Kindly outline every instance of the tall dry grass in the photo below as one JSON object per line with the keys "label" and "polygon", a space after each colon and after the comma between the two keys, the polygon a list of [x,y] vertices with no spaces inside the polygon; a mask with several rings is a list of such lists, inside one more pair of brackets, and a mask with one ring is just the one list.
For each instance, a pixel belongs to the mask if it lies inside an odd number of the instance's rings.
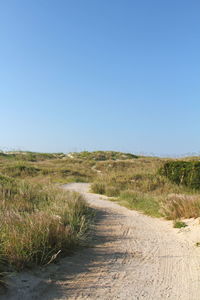
{"label": "tall dry grass", "polygon": [[163,200],[161,204],[162,210],[165,216],[169,219],[176,220],[176,219],[187,218],[196,218],[200,216],[200,197],[199,195],[195,195],[175,194],[171,194],[166,197]]}
{"label": "tall dry grass", "polygon": [[51,185],[31,184],[21,180],[14,180],[6,176],[0,175],[0,260],[7,262],[2,266],[5,270],[13,269],[20,270],[25,267],[29,267],[36,264],[47,264],[58,257],[69,253],[83,241],[89,224],[90,211],[81,195],[61,190]]}

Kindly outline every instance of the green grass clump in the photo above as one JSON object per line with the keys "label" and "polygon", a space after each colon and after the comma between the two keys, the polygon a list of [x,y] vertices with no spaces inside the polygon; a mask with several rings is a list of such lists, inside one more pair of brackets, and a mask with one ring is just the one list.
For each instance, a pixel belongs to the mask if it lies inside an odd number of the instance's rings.
{"label": "green grass clump", "polygon": [[2,187],[2,188],[6,186],[8,184],[12,184],[15,180],[12,178],[8,176],[1,174],[0,175],[0,187]]}
{"label": "green grass clump", "polygon": [[162,215],[160,211],[160,206],[158,201],[152,197],[142,194],[136,192],[134,191],[128,190],[120,193],[120,196],[118,202],[128,207],[129,208],[143,212],[148,215],[152,216],[153,217],[161,217]]}
{"label": "green grass clump", "polygon": [[184,222],[179,220],[175,220],[174,223],[174,228],[182,228],[187,227],[187,224]]}
{"label": "green grass clump", "polygon": [[114,186],[110,186],[103,182],[95,182],[93,183],[92,183],[91,187],[91,191],[94,193],[100,194],[104,194],[108,196],[109,197],[114,197],[119,195],[120,191],[120,189],[118,187]]}

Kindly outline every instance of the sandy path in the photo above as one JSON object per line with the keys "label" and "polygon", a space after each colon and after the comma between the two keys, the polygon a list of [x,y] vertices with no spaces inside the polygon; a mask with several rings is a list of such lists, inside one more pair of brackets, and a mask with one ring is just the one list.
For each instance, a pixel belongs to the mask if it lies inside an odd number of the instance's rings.
{"label": "sandy path", "polygon": [[24,273],[17,277],[17,282],[13,280],[13,287],[6,296],[0,298],[10,300],[27,299],[101,299],[105,300],[112,299],[150,299],[154,300],[161,299],[200,300],[200,249],[196,247],[186,234],[182,234],[173,228],[170,222],[148,217],[134,211],[129,210],[98,195],[88,193],[88,184],[73,183],[65,186],[66,189],[75,190],[84,194],[86,200],[96,209],[97,213],[92,244],[94,247],[86,248],[69,257],[62,260],[57,264],[33,273]]}

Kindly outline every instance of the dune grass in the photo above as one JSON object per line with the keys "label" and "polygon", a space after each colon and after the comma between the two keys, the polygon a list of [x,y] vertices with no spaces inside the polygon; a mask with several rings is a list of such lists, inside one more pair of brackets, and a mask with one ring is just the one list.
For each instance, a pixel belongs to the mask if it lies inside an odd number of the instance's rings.
{"label": "dune grass", "polygon": [[142,212],[153,217],[161,217],[162,215],[161,210],[160,212],[160,207],[159,203],[154,197],[139,193],[134,191],[128,190],[121,192],[119,197],[117,201],[118,201],[118,203],[127,207],[131,209],[137,210]]}
{"label": "dune grass", "polygon": [[167,219],[171,219],[174,220],[182,218],[195,218],[200,217],[200,195],[196,194],[192,195],[182,194],[170,194],[164,198],[161,204],[162,208],[162,210]]}
{"label": "dune grass", "polygon": [[7,176],[0,175],[0,261],[4,262],[0,268],[5,271],[12,270],[19,270],[36,265],[43,265],[51,262],[58,257],[69,253],[83,242],[88,227],[91,214],[90,210],[80,194],[64,191],[51,185],[32,184],[23,180],[15,180]]}

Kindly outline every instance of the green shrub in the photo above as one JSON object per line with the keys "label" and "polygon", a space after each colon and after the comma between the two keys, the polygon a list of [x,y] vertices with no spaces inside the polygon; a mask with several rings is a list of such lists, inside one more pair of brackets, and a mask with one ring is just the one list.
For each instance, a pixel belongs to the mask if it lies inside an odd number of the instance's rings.
{"label": "green shrub", "polygon": [[200,162],[198,161],[169,161],[164,164],[159,171],[160,174],[166,176],[168,179],[174,183],[179,184],[177,185],[182,184],[191,188],[196,189],[200,189]]}

